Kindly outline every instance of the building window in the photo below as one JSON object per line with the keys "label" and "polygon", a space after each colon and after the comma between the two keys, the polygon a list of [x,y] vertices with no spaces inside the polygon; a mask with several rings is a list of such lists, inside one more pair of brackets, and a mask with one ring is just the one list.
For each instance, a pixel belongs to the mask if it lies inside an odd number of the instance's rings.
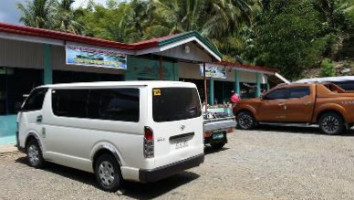
{"label": "building window", "polygon": [[12,68],[4,67],[0,67],[0,115],[8,115],[17,114],[24,100],[24,95],[29,94],[36,86],[42,85],[43,79],[43,70],[30,69]]}

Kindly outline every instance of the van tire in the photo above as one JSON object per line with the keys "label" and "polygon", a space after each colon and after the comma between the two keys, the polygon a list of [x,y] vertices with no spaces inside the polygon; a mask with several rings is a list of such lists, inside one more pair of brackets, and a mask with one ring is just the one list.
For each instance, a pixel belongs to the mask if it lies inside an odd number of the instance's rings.
{"label": "van tire", "polygon": [[100,156],[99,156],[95,162],[95,174],[99,187],[105,191],[111,192],[115,192],[122,187],[123,183],[123,179],[121,174],[120,167],[117,161],[113,155],[108,154],[104,154]]}
{"label": "van tire", "polygon": [[247,111],[240,111],[236,116],[237,123],[237,127],[244,130],[250,130],[256,127],[257,122],[256,121],[251,112]]}
{"label": "van tire", "polygon": [[345,124],[345,122],[343,118],[340,114],[333,112],[328,112],[321,115],[321,116],[318,123],[319,123],[319,126],[322,132],[328,135],[335,135],[339,134],[344,133],[346,129]]}
{"label": "van tire", "polygon": [[29,166],[39,169],[44,167],[45,161],[44,161],[42,152],[37,140],[35,139],[31,139],[26,146],[27,161],[28,161]]}

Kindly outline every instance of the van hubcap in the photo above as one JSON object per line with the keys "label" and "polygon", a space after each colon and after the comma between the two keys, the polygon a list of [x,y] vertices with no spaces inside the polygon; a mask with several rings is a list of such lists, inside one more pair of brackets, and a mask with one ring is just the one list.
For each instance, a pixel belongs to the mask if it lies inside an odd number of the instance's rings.
{"label": "van hubcap", "polygon": [[36,145],[30,145],[28,149],[28,155],[29,161],[31,164],[32,165],[37,165],[39,161],[39,151]]}
{"label": "van hubcap", "polygon": [[336,132],[340,124],[338,119],[332,116],[327,116],[329,117],[324,118],[322,122],[322,126],[325,131],[330,134],[332,134]]}
{"label": "van hubcap", "polygon": [[104,161],[100,164],[99,169],[99,177],[103,184],[107,186],[109,186],[113,184],[115,179],[114,176],[114,170],[113,166],[110,162],[106,161]]}

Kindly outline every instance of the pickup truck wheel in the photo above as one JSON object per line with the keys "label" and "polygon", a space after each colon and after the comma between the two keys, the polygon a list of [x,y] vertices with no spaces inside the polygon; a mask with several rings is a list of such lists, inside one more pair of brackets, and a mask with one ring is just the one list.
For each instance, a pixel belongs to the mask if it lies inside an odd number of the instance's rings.
{"label": "pickup truck wheel", "polygon": [[251,113],[247,111],[244,111],[237,114],[237,126],[242,129],[247,130],[249,130],[255,127],[256,122],[255,119]]}
{"label": "pickup truck wheel", "polygon": [[113,192],[117,191],[121,187],[123,183],[123,179],[121,174],[119,165],[115,158],[111,155],[107,154],[102,154],[104,155],[99,156],[96,161],[95,164],[95,175],[98,183],[100,187],[101,188],[106,191]]}
{"label": "pickup truck wheel", "polygon": [[319,125],[323,133],[330,135],[334,135],[342,133],[345,130],[344,121],[343,119],[339,114],[330,112],[331,113],[326,113],[321,116],[319,120]]}
{"label": "pickup truck wheel", "polygon": [[212,143],[210,144],[213,149],[218,150],[222,148],[223,148],[226,143],[227,142],[222,141],[224,142]]}

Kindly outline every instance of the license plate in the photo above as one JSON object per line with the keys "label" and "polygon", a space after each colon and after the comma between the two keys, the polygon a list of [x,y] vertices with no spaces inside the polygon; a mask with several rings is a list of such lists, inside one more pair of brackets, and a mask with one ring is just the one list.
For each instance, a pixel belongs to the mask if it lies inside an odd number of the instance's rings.
{"label": "license plate", "polygon": [[183,148],[188,146],[188,142],[184,140],[182,141],[178,141],[174,144],[176,145],[175,148],[178,149]]}
{"label": "license plate", "polygon": [[212,135],[212,139],[223,139],[224,137],[224,133],[220,132],[221,133],[215,133]]}

